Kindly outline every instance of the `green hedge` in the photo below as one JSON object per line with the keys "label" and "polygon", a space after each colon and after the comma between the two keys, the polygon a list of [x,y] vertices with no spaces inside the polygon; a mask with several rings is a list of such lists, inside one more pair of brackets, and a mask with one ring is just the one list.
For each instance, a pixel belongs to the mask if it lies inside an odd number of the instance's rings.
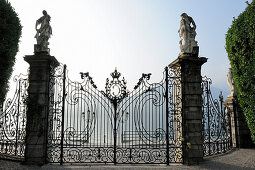
{"label": "green hedge", "polygon": [[241,107],[246,117],[247,122],[254,142],[255,140],[255,0],[253,0],[251,4],[248,5],[244,12],[241,13],[238,18],[233,21],[232,25],[229,29],[226,36],[226,48],[230,62],[233,74],[235,86],[236,86],[238,94],[238,99]]}
{"label": "green hedge", "polygon": [[2,104],[5,99],[7,91],[8,91],[8,82],[13,70],[13,66],[15,62],[15,57],[18,51],[18,46],[19,40],[21,36],[21,31],[22,27],[20,23],[20,21],[17,14],[13,8],[12,7],[10,3],[5,0],[0,0],[0,104]]}

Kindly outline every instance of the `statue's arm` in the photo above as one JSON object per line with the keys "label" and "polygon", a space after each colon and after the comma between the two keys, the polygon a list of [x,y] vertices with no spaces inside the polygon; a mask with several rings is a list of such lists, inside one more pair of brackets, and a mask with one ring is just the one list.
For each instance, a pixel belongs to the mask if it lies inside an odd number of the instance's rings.
{"label": "statue's arm", "polygon": [[190,32],[191,31],[190,22],[188,19],[186,20],[184,20],[183,23],[184,27],[183,25],[184,30],[182,31],[186,32]]}
{"label": "statue's arm", "polygon": [[41,22],[42,24],[42,22],[44,18],[45,17],[43,17],[39,18],[36,22],[36,29],[37,31],[37,27]]}
{"label": "statue's arm", "polygon": [[180,22],[180,26],[178,32],[182,31],[181,30],[181,28],[183,24],[182,19]]}
{"label": "statue's arm", "polygon": [[37,19],[35,26],[36,31],[37,29],[37,27],[39,23]]}
{"label": "statue's arm", "polygon": [[180,36],[183,34],[183,27],[185,23],[184,22],[186,21],[182,20],[181,19],[180,26],[178,32]]}
{"label": "statue's arm", "polygon": [[192,17],[191,18],[191,22],[195,31],[196,28],[196,25]]}
{"label": "statue's arm", "polygon": [[52,29],[50,25],[50,35],[52,35]]}

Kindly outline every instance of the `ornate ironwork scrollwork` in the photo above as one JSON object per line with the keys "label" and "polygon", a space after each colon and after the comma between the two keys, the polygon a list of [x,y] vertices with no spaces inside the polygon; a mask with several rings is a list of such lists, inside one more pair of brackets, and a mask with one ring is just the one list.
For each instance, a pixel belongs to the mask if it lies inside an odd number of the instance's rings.
{"label": "ornate ironwork scrollwork", "polygon": [[[162,82],[150,84],[149,81],[151,74],[143,74],[133,91],[128,92],[126,85],[127,84],[124,78],[120,79],[121,75],[116,69],[111,75],[112,79],[106,79],[105,92],[98,90],[91,76],[87,73],[81,73],[82,82],[73,82],[60,71],[60,75],[53,74],[51,88],[54,93],[51,97],[52,105],[50,120],[50,126],[48,147],[48,162],[64,162],[117,163],[166,163],[168,158],[171,162],[181,162],[181,149],[179,145],[173,144],[177,138],[172,139],[170,135],[166,137],[166,129],[175,130],[176,128],[166,127],[165,119],[169,114],[170,122],[179,122],[180,117],[174,116],[170,116],[170,113],[166,113],[166,107],[172,107],[174,100],[171,100],[168,104],[166,101],[166,88],[174,88],[178,84],[171,83],[166,87],[165,84],[166,73],[165,72]],[[169,143],[170,147],[169,153],[170,157],[166,158],[167,147],[166,138],[170,139]],[[174,99],[180,99],[179,93],[173,98],[174,93],[169,92],[169,98]],[[175,74],[171,72],[171,76],[167,80],[174,82]],[[179,123],[173,123],[174,126],[179,127]],[[57,70],[65,70],[61,68]]]}
{"label": "ornate ironwork scrollwork", "polygon": [[27,91],[28,85],[28,76],[26,75],[20,74],[19,76],[15,76],[13,80],[16,84],[16,90],[15,90],[13,98],[11,100],[10,98],[5,101],[3,105],[3,108],[0,108],[2,112],[0,116],[0,154],[2,154],[10,156],[14,156],[22,158],[24,157],[25,145],[25,140],[26,116],[28,97]]}
{"label": "ornate ironwork scrollwork", "polygon": [[230,122],[230,116],[228,112],[228,108],[223,106],[223,97],[222,93],[220,93],[219,98],[219,100],[213,98],[210,87],[211,83],[212,85],[212,81],[211,79],[207,77],[203,77],[202,85],[203,93],[202,97],[203,101],[203,109],[202,107],[203,113],[203,124],[204,130],[203,128],[204,143],[203,148],[204,146],[204,156],[214,155],[217,154],[225,152],[230,149],[231,149],[231,144],[230,146],[231,141]]}

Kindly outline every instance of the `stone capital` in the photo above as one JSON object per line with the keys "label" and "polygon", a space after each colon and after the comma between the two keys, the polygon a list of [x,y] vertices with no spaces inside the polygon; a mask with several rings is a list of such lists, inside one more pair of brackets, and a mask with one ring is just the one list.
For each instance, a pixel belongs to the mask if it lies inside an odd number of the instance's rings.
{"label": "stone capital", "polygon": [[179,57],[167,66],[169,66],[171,68],[182,67],[184,63],[185,64],[195,64],[200,66],[207,62],[208,58],[204,57],[197,57],[193,54],[189,53],[184,53],[180,55],[179,56]]}
{"label": "stone capital", "polygon": [[26,55],[24,58],[24,60],[30,64],[30,65],[34,63],[43,62],[47,62],[54,67],[60,66],[59,65],[59,63],[57,59],[53,56],[42,53],[38,53],[40,54],[30,55]]}

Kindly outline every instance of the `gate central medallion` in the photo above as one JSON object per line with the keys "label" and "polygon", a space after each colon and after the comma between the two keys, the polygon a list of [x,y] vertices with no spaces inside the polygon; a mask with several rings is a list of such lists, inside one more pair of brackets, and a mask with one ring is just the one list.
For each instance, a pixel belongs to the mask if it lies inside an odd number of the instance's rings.
{"label": "gate central medallion", "polygon": [[110,74],[112,78],[111,82],[107,77],[106,81],[106,85],[105,87],[106,91],[105,95],[113,102],[113,101],[118,103],[122,101],[127,95],[128,94],[126,85],[127,83],[124,78],[124,76],[122,80],[119,80],[119,78],[121,75],[122,74],[117,71],[117,69],[116,67],[114,72]]}

